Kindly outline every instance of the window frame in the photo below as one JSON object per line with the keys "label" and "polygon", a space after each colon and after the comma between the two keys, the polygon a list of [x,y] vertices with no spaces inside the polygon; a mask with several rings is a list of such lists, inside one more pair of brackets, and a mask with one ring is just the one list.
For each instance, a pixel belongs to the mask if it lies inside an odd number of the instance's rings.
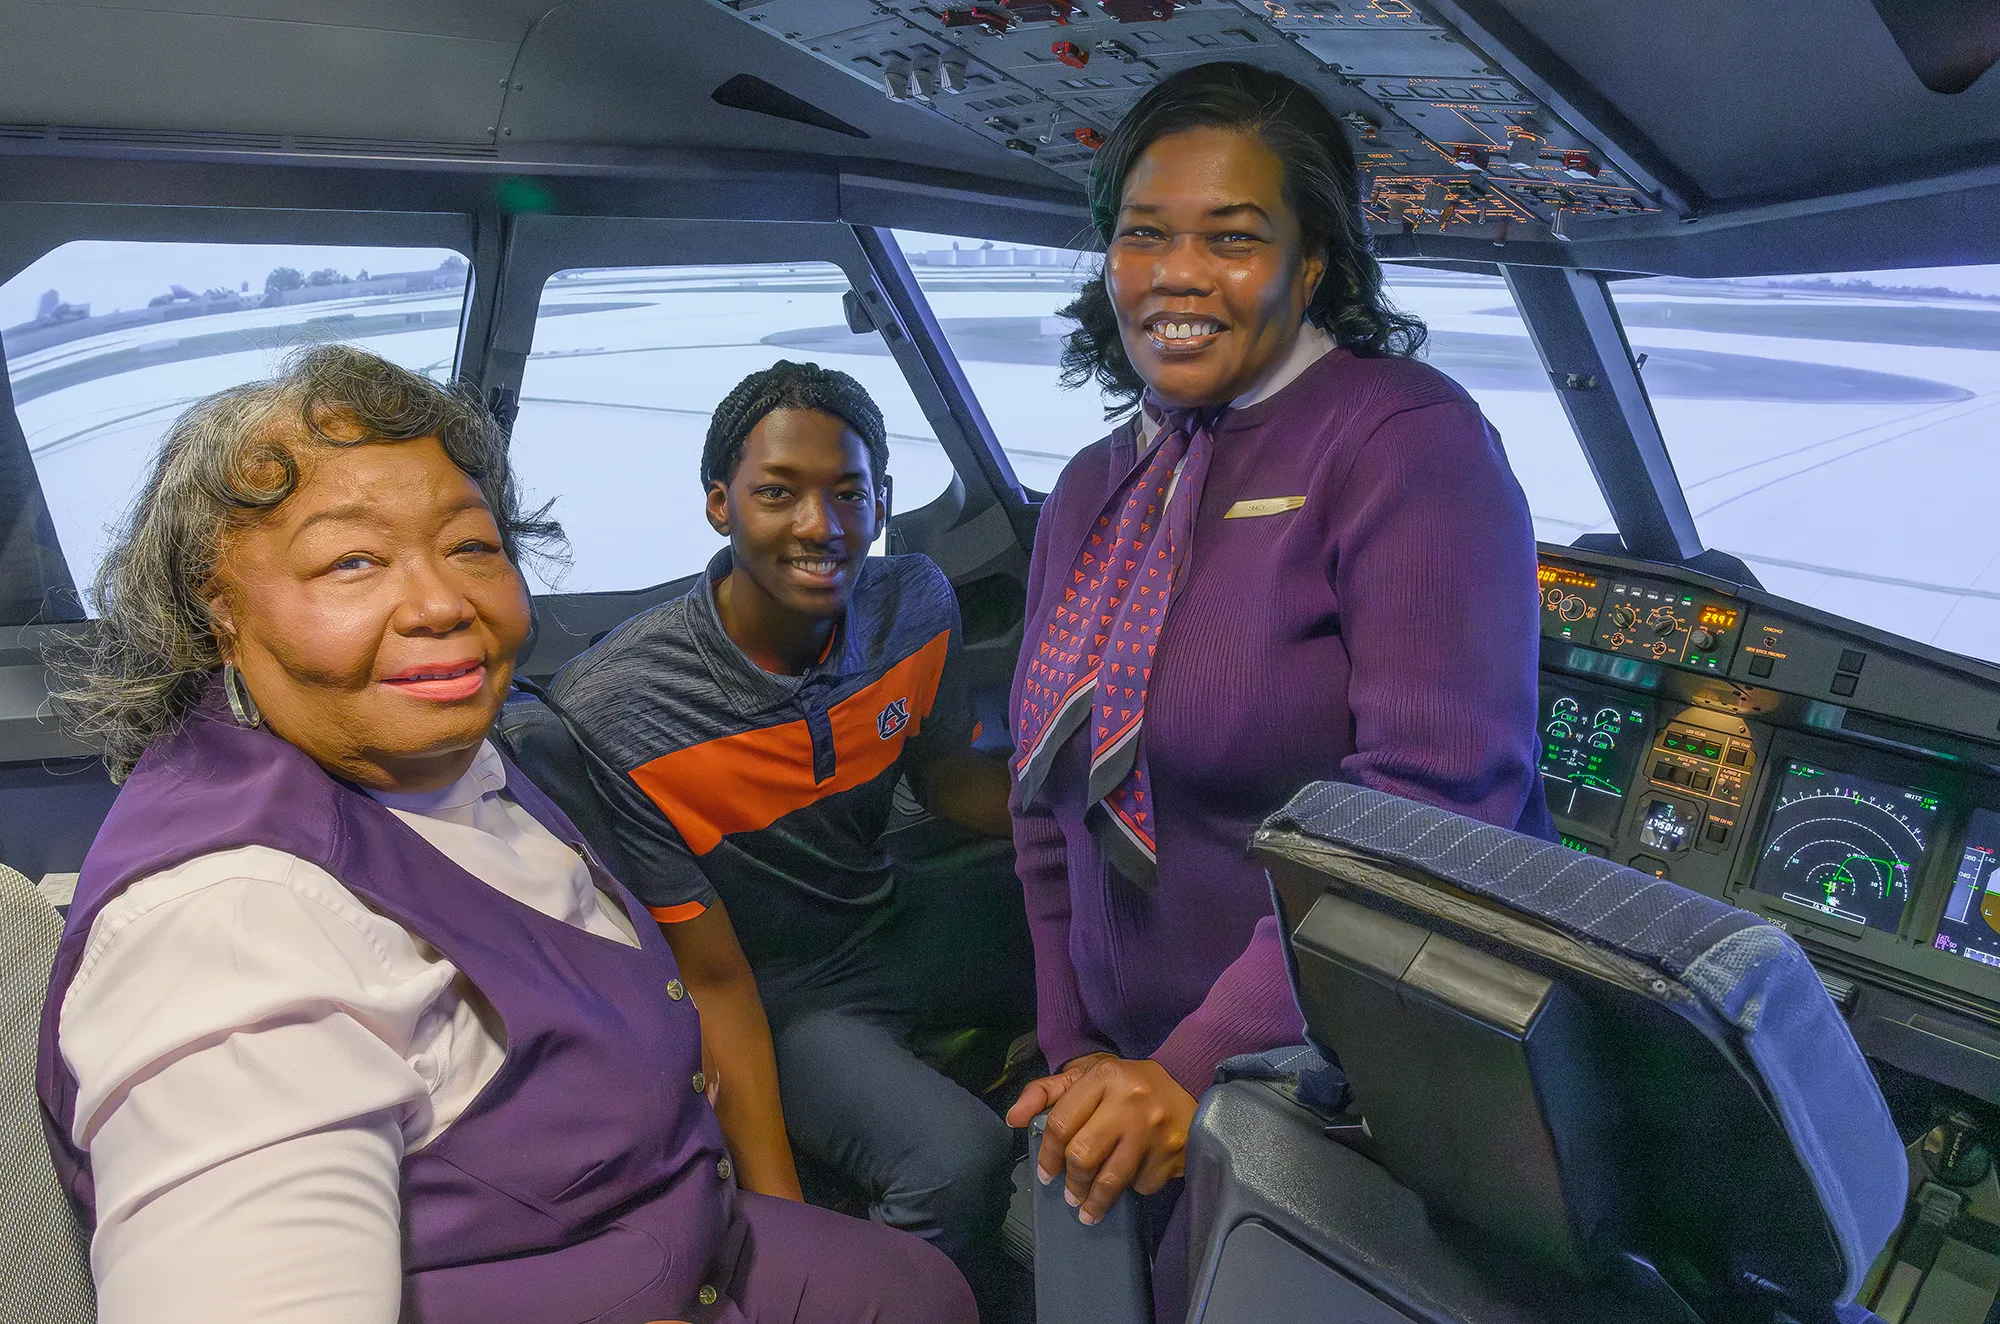
{"label": "window frame", "polygon": [[[932,556],[955,583],[1000,569],[1024,577],[1035,513],[888,231],[840,222],[722,220],[533,215],[511,218],[504,237],[505,260],[484,342],[467,348],[465,368],[474,366],[487,396],[509,415],[519,398],[543,293],[555,273],[571,269],[822,262],[839,268],[868,311],[955,471],[954,483],[924,507],[892,513],[892,544]],[[537,595],[542,633],[522,670],[539,675],[638,610],[679,592],[691,575],[642,588]]]}
{"label": "window frame", "polygon": [[[461,318],[456,371],[463,371],[465,338],[483,290],[491,287],[492,268],[479,265],[478,219],[473,213],[415,213],[73,203],[24,203],[0,202],[0,282],[10,281],[39,259],[70,242],[273,244],[450,249],[467,259],[469,292]],[[17,416],[7,375],[0,372],[0,626],[82,621],[80,590],[56,539],[45,495]]]}

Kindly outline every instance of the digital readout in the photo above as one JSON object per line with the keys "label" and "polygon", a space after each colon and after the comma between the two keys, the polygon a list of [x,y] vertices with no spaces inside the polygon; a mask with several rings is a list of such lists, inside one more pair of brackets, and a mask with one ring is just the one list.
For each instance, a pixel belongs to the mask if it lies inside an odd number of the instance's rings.
{"label": "digital readout", "polygon": [[1595,589],[1599,582],[1597,578],[1582,572],[1541,562],[1538,566],[1538,583],[1545,587],[1555,585],[1583,589]]}
{"label": "digital readout", "polygon": [[1717,632],[1725,632],[1734,627],[1739,617],[1739,611],[1712,604],[1703,605],[1699,613],[1698,624],[1704,628]]}

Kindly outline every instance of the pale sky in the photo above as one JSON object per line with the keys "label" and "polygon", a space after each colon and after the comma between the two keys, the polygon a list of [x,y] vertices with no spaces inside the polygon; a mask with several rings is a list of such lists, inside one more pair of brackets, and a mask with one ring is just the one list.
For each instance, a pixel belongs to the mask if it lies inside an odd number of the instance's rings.
{"label": "pale sky", "polygon": [[212,287],[235,289],[247,280],[253,293],[261,294],[267,273],[284,265],[306,272],[332,266],[349,275],[363,269],[376,273],[433,269],[451,253],[444,249],[132,242],[124,241],[77,241],[58,247],[0,286],[0,329],[32,319],[43,292],[55,288],[65,302],[90,304],[94,314],[141,307],[176,283],[198,293]]}

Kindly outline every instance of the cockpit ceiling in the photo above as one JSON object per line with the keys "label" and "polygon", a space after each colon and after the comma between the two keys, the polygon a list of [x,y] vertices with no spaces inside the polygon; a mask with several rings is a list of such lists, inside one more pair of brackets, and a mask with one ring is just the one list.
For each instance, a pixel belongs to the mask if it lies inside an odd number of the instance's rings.
{"label": "cockpit ceiling", "polygon": [[1100,138],[1151,82],[1178,68],[1223,57],[1253,62],[1309,81],[1353,128],[1376,232],[1502,240],[1605,240],[1660,231],[1657,222],[1747,203],[1807,198],[2000,164],[2000,75],[1988,70],[1951,95],[1925,87],[1880,14],[1916,0],[1814,0],[1809,4],[1747,5],[1738,0],[833,0],[289,0],[194,0],[171,9],[137,0],[0,0],[0,140],[79,145],[413,155],[528,162],[621,149],[720,148],[881,162],[1076,195]]}
{"label": "cockpit ceiling", "polygon": [[[1825,194],[1944,166],[2000,163],[2000,72],[1989,67],[1962,92],[1947,94],[1927,89],[1870,0],[1812,0],[1808,3],[1746,4],[1739,0],[1677,0],[1667,3],[1608,0],[1498,0],[1578,80],[1601,91],[1643,135],[1713,200],[1774,199]],[[1987,18],[1961,28],[1971,54],[1992,41],[1991,6]],[[1925,9],[1927,0],[1880,0],[1883,10]]]}

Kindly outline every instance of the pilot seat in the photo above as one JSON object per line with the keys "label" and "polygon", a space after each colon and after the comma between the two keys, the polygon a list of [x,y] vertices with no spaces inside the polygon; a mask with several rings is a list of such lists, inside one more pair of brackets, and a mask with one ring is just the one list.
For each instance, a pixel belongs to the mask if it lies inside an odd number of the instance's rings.
{"label": "pilot seat", "polygon": [[[1347,1079],[1345,1110],[1309,1109],[1286,1084],[1237,1078],[1206,1093],[1189,1142],[1186,1183],[1193,1239],[1190,1324],[1613,1324],[1855,1324],[1875,1318],[1851,1301],[1904,1212],[1908,1167],[1884,1099],[1850,1034],[1799,947],[1777,927],[1718,901],[1599,858],[1365,788],[1329,783],[1309,787],[1259,830],[1251,847],[1269,873],[1309,1039]],[[1092,1282],[1137,1281],[1102,1237],[1038,1207],[1036,1238],[1042,1324],[1086,1319],[1147,1324],[1151,1313],[1134,1289],[1080,1306],[1072,1288],[1087,1257],[1099,1266]]]}

